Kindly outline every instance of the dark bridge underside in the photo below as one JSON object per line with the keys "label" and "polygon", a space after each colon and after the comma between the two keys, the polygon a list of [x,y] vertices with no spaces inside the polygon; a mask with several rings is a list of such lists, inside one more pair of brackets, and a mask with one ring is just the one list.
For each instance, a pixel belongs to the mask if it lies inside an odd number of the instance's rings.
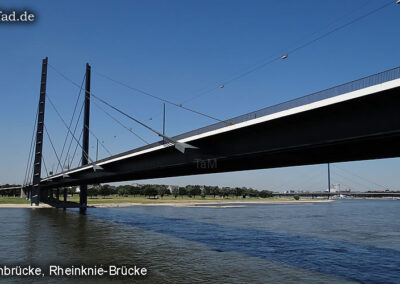
{"label": "dark bridge underside", "polygon": [[[70,174],[69,178],[60,177],[40,184],[43,189],[74,185],[168,177],[234,171],[271,168],[314,164],[396,157],[400,157],[400,87],[393,89],[288,116],[199,139],[188,142],[200,149],[189,149],[184,155],[171,147],[103,165],[104,170],[95,172],[91,169]],[[205,160],[204,164],[198,160]]]}

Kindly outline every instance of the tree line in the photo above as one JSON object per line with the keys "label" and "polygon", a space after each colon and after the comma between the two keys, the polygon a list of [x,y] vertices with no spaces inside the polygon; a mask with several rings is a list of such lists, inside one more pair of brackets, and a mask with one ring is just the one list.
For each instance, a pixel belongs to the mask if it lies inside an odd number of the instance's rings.
{"label": "tree line", "polygon": [[[252,188],[242,187],[235,187],[203,186],[198,185],[176,186],[171,186],[160,184],[130,185],[126,185],[114,186],[106,184],[101,185],[88,186],[88,196],[92,198],[99,196],[105,197],[113,195],[124,196],[144,196],[150,198],[154,198],[168,196],[172,196],[175,198],[182,197],[193,197],[191,198],[210,196],[223,198],[232,197],[239,197],[243,198],[250,197],[256,197],[265,198],[272,197],[272,192],[267,190],[262,190],[260,191]],[[20,196],[20,189],[10,189],[8,190],[0,190],[0,196]],[[76,187],[69,187],[67,190],[68,194],[72,195],[76,194]],[[17,187],[21,185],[4,184],[6,185],[0,185],[0,188]]]}
{"label": "tree line", "polygon": [[149,184],[136,186],[130,185],[113,186],[106,184],[102,185],[92,186],[88,188],[88,197],[102,196],[104,197],[112,195],[125,196],[144,196],[150,198],[163,197],[169,195],[176,198],[185,196],[194,198],[199,197],[211,196],[215,197],[225,198],[230,196],[235,197],[240,197],[244,198],[249,197],[256,197],[265,198],[272,197],[272,192],[267,190],[262,190],[260,191],[255,189],[244,187],[233,187],[235,188],[228,187],[210,186],[190,185],[178,187],[179,186],[171,186],[160,184]]}

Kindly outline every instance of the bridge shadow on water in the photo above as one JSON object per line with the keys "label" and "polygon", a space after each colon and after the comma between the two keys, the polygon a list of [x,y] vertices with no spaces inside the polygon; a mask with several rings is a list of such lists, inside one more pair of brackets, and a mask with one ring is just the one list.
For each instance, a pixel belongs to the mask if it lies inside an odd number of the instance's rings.
{"label": "bridge shadow on water", "polygon": [[88,214],[120,224],[139,228],[187,240],[204,244],[218,252],[236,252],[299,268],[345,278],[365,283],[400,283],[400,251],[348,242],[295,235],[215,224],[184,219],[169,218],[140,213],[125,208],[119,209],[91,209]]}

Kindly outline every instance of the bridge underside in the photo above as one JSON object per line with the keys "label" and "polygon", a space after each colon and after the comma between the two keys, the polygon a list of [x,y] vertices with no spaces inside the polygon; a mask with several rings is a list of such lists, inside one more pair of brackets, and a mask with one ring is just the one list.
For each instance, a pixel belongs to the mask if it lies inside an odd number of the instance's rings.
{"label": "bridge underside", "polygon": [[400,157],[400,87],[392,89],[307,111],[271,120],[237,129],[190,141],[189,143],[200,149],[189,149],[183,154],[179,152],[173,147],[169,147],[102,165],[104,170],[95,172],[89,169],[69,174],[68,178],[58,177],[41,183],[41,189],[52,188],[75,185],[134,180],[212,173],[282,167],[337,162],[396,157]]}

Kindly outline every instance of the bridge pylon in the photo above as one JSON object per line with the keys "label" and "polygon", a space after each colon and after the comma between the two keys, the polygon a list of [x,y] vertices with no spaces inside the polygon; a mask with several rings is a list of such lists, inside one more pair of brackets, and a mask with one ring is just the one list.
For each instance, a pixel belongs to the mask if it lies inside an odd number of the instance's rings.
{"label": "bridge pylon", "polygon": [[47,199],[47,195],[45,193],[41,195],[40,188],[41,174],[42,160],[43,138],[44,122],[46,95],[47,72],[48,60],[47,56],[42,62],[41,83],[40,88],[40,92],[37,123],[36,138],[34,166],[33,165],[34,169],[32,185],[29,196],[30,197],[31,205],[39,205],[39,201],[44,201]]}
{"label": "bridge pylon", "polygon": [[[84,115],[83,135],[82,140],[82,166],[87,165],[89,158],[89,137],[90,115],[90,95],[91,73],[91,67],[87,62],[86,66],[85,87]],[[87,206],[87,184],[80,184],[80,212],[85,214]]]}

